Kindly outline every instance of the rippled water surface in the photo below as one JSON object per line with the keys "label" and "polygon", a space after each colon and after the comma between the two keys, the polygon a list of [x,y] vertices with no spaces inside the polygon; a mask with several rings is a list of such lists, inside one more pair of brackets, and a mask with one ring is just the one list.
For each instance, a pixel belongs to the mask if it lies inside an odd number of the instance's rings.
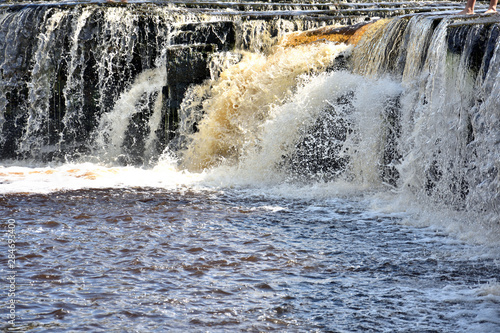
{"label": "rippled water surface", "polygon": [[[409,227],[401,223],[402,215],[380,213],[369,209],[363,200],[328,199],[314,200],[288,199],[242,189],[195,191],[185,187],[176,190],[137,188],[123,189],[76,190],[43,194],[7,194],[0,199],[3,229],[10,217],[16,219],[17,250],[17,327],[22,331],[44,332],[65,331],[121,332],[221,332],[225,331],[348,332],[494,332],[500,330],[500,293],[496,279],[500,276],[498,258],[473,245],[462,243],[434,229]],[[4,270],[6,258],[1,256]]]}

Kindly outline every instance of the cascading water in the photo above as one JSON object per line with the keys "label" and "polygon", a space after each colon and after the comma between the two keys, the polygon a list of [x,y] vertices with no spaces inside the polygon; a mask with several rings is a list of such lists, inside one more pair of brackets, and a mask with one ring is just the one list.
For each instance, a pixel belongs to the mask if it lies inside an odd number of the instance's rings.
{"label": "cascading water", "polygon": [[[498,80],[495,55],[499,29],[497,24],[486,24],[468,25],[455,18],[428,16],[415,16],[410,19],[404,18],[391,22],[378,35],[379,41],[374,43],[381,49],[376,53],[386,58],[382,66],[376,56],[371,63],[358,60],[356,70],[374,76],[384,76],[389,72],[402,81],[405,92],[402,96],[400,131],[397,141],[400,157],[399,162],[400,189],[414,191],[420,200],[426,201],[430,198],[441,206],[478,212],[488,228],[499,229],[498,209],[493,207],[499,207],[498,176],[496,166],[498,146],[492,139],[498,135],[494,127],[484,126],[485,122],[495,121],[496,107],[490,107],[499,101],[493,88]],[[391,30],[392,26],[406,25],[405,40],[400,36],[403,29]],[[368,44],[360,47],[356,57],[362,58]],[[386,44],[386,39],[399,41]],[[383,66],[394,66],[388,69]]]}
{"label": "cascading water", "polygon": [[[39,159],[66,158],[83,154],[94,148],[91,139],[94,131],[100,130],[99,135],[104,135],[102,127],[97,126],[101,115],[109,113],[118,100],[123,89],[134,83],[133,79],[143,71],[165,66],[165,53],[161,51],[169,44],[169,31],[175,18],[170,15],[151,15],[145,17],[124,8],[110,8],[103,10],[98,7],[87,6],[66,9],[41,7],[33,10],[28,8],[13,12],[6,12],[1,24],[7,37],[2,40],[2,49],[9,49],[18,44],[17,40],[26,38],[33,46],[33,52],[21,46],[20,50],[5,55],[2,64],[3,73],[32,72],[28,80],[24,81],[4,74],[2,93],[6,100],[6,108],[2,110],[6,127],[15,129],[15,134],[4,131],[3,139],[5,143],[4,157],[22,157]],[[40,31],[30,30],[30,26],[17,28],[25,16],[36,17]],[[165,83],[152,82],[160,92]],[[25,60],[20,65],[12,63],[11,59]],[[148,31],[148,24],[154,25],[156,31]],[[124,136],[124,131],[115,135]],[[142,96],[134,96],[139,100]]]}
{"label": "cascading water", "polygon": [[[238,16],[231,21],[225,16],[192,12],[173,6],[142,5],[138,4],[125,7],[88,5],[46,6],[5,9],[1,14],[2,39],[0,47],[3,51],[0,60],[2,72],[0,124],[4,128],[1,137],[3,158],[46,160],[78,160],[83,158],[126,164],[148,164],[149,158],[161,152],[170,134],[177,127],[176,112],[188,84],[199,83],[208,77],[198,67],[207,67],[207,63],[220,52],[229,52],[234,49],[263,50],[269,47],[273,38],[293,29],[316,26],[324,23],[295,20],[251,20],[240,22]],[[146,88],[144,80],[150,71],[156,71],[156,79],[150,80]],[[186,67],[193,71],[186,79]],[[184,59],[187,53],[191,54],[191,59]],[[142,150],[148,150],[147,156],[142,155]]]}
{"label": "cascading water", "polygon": [[[278,48],[268,56],[256,54],[248,54],[237,64],[224,71],[216,83],[206,83],[211,85],[210,96],[205,96],[201,109],[205,114],[204,118],[198,123],[198,131],[193,134],[192,140],[188,145],[187,151],[183,153],[184,164],[190,169],[199,170],[218,164],[218,160],[236,159],[246,151],[251,150],[261,140],[259,130],[263,122],[269,119],[270,110],[272,106],[281,104],[292,94],[298,78],[307,73],[323,71],[334,64],[335,58],[346,50],[346,46],[338,46],[325,44],[309,47],[300,47],[289,49]],[[189,102],[189,108],[195,107]],[[198,97],[195,101],[203,100]]]}
{"label": "cascading water", "polygon": [[[480,36],[488,37],[488,47],[492,48],[498,36],[497,25],[466,29],[454,20],[437,16],[414,16],[374,23],[354,50],[353,71],[364,76],[335,72],[306,80],[300,84],[296,76],[309,71],[316,61],[324,68],[334,68],[336,56],[349,56],[349,48],[339,45],[307,46],[307,52],[298,46],[291,50],[279,47],[270,56],[254,59],[248,56],[225,72],[217,81],[205,83],[207,87],[186,98],[185,108],[202,110],[204,117],[195,114],[184,120],[191,126],[180,126],[185,131],[192,130],[192,124],[198,121],[197,132],[191,135],[188,146],[181,154],[186,166],[199,169],[221,164],[230,165],[236,163],[239,169],[253,170],[261,176],[268,174],[273,179],[307,178],[321,180],[343,179],[375,186],[385,183],[399,192],[412,192],[422,201],[471,212],[488,212],[488,228],[498,229],[498,210],[488,211],[485,207],[499,207],[499,199],[494,152],[496,144],[490,141],[497,135],[491,126],[490,132],[473,123],[493,111],[484,108],[496,102],[496,94],[490,93],[495,79],[495,56],[478,59],[474,52]],[[480,175],[480,161],[488,161],[488,176]],[[464,45],[452,46],[454,39],[466,41]],[[484,141],[491,142],[483,149],[477,140]],[[291,57],[295,72],[287,68]],[[296,176],[275,177],[279,172]],[[299,61],[309,59],[306,68]],[[322,50],[328,50],[326,62]],[[294,52],[304,53],[305,57],[299,57]],[[297,90],[297,84],[305,86]]]}
{"label": "cascading water", "polygon": [[388,331],[491,332],[499,330],[498,236],[500,232],[499,119],[500,24],[495,17],[469,18],[438,13],[376,20],[350,27],[330,27],[302,32],[331,22],[294,17],[271,19],[251,10],[257,3],[241,4],[248,12],[239,17],[229,10],[235,3],[212,3],[225,10],[205,11],[203,5],[192,2],[184,4],[74,4],[0,8],[0,136],[1,154],[0,181],[2,226],[17,238],[16,263],[9,272],[15,277],[14,318],[1,328],[15,327],[25,331],[237,331]]}

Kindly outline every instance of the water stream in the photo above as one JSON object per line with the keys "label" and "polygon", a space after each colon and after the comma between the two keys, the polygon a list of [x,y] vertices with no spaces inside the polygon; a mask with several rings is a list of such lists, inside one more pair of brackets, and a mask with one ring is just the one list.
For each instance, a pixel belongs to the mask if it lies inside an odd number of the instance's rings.
{"label": "water stream", "polygon": [[[5,299],[14,300],[15,312],[2,304],[1,327],[7,331],[180,332],[272,331],[291,332],[492,332],[500,331],[500,234],[499,117],[499,23],[471,21],[445,14],[412,15],[373,22],[356,45],[324,41],[290,47],[281,38],[289,32],[319,27],[285,18],[281,21],[243,20],[168,6],[138,6],[74,6],[67,9],[47,5],[25,10],[0,11],[0,43],[0,116],[2,155],[0,170],[0,222],[3,230],[0,261],[2,276],[15,275],[14,295],[2,288]],[[8,235],[15,234],[15,267],[8,268]],[[192,70],[192,81],[185,81],[181,70]]]}

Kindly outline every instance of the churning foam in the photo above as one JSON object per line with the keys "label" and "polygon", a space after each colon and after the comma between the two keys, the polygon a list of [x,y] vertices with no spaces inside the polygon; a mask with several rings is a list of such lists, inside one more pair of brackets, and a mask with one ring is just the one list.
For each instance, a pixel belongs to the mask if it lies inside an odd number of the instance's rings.
{"label": "churning foam", "polygon": [[[331,108],[335,108],[337,112],[336,117],[345,118],[350,124],[350,128],[355,130],[351,131],[339,152],[342,155],[349,155],[350,163],[342,172],[346,172],[349,178],[341,178],[340,180],[360,188],[378,187],[380,183],[378,169],[381,158],[380,154],[383,150],[384,138],[380,135],[384,120],[382,115],[385,101],[401,93],[401,87],[396,83],[386,79],[374,80],[366,80],[359,76],[343,71],[326,73],[311,77],[298,87],[296,93],[285,104],[272,106],[268,117],[259,127],[258,144],[245,151],[237,168],[238,178],[253,182],[275,183],[282,182],[287,178],[287,170],[281,167],[283,156],[292,153],[298,143],[307,131],[316,121],[320,114]],[[353,110],[346,110],[339,100],[347,95],[352,96]],[[325,146],[331,143],[325,141]]]}
{"label": "churning foam", "polygon": [[[202,101],[202,109],[205,115],[198,125],[198,132],[192,134],[187,150],[183,152],[183,166],[190,170],[197,171],[229,161],[236,164],[243,151],[250,149],[258,144],[262,124],[267,120],[274,105],[280,105],[293,95],[299,78],[305,74],[322,71],[333,64],[337,56],[346,52],[351,48],[343,44],[321,43],[318,44],[288,48],[278,47],[268,56],[258,53],[245,53],[242,61],[223,72],[217,81],[207,83],[210,87],[210,97]],[[194,102],[199,103],[200,98],[191,97]]]}
{"label": "churning foam", "polygon": [[[24,192],[46,192],[76,188],[141,187],[175,188],[181,186],[219,188],[241,187],[255,189],[273,195],[314,199],[368,193],[374,197],[375,209],[409,212],[408,224],[439,224],[468,238],[479,239],[470,232],[481,228],[483,234],[500,234],[493,224],[481,223],[482,214],[446,211],[441,206],[439,215],[413,201],[427,189],[417,183],[424,180],[417,161],[411,158],[417,153],[425,155],[427,144],[416,139],[419,131],[434,130],[432,124],[422,121],[425,126],[410,122],[411,107],[406,102],[414,96],[405,92],[401,84],[385,78],[370,78],[342,71],[324,73],[324,70],[334,65],[336,57],[350,54],[352,47],[333,43],[319,43],[291,48],[276,47],[271,54],[246,53],[240,62],[227,68],[218,78],[194,89],[184,102],[185,108],[202,111],[203,115],[196,133],[180,133],[187,138],[185,150],[181,152],[179,161],[165,157],[154,167],[147,169],[132,167],[105,167],[94,164],[67,164],[53,168],[3,167],[0,171],[1,193]],[[302,183],[289,182],[286,168],[282,167],[283,157],[292,152],[321,114],[333,109],[336,117],[324,119],[332,122],[340,118],[350,125],[338,153],[349,160],[342,175],[333,181]],[[402,184],[411,185],[389,190],[380,180],[380,166],[385,147],[388,122],[384,115],[384,104],[402,94],[408,94],[403,99],[403,128],[411,127],[400,139],[401,147],[408,146],[404,161],[399,167]],[[121,147],[126,125],[137,109],[126,106],[143,94],[158,95],[165,79],[160,73],[165,70],[152,71],[141,73],[129,91],[125,92],[113,110],[102,119],[102,133],[107,133],[112,141],[102,141],[114,147]],[[340,102],[347,95],[352,107],[347,108]],[[422,107],[421,115],[433,110]],[[435,45],[440,47],[444,42],[437,38]],[[201,117],[194,110],[191,118]],[[123,123],[114,121],[124,115]]]}
{"label": "churning foam", "polygon": [[52,167],[4,166],[0,167],[0,194],[15,193],[47,193],[66,190],[110,188],[129,188],[138,187],[145,188],[149,187],[163,189],[174,189],[198,184],[204,177],[204,173],[191,173],[178,170],[174,161],[165,156],[154,167],[147,169],[132,166],[114,167],[109,167],[91,163],[70,163]]}

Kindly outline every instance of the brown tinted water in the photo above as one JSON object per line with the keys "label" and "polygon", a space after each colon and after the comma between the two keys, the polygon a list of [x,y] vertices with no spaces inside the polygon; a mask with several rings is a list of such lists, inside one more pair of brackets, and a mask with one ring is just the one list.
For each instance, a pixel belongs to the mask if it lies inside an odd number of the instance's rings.
{"label": "brown tinted water", "polygon": [[[2,230],[7,230],[9,219],[15,219],[17,257],[16,280],[16,331],[47,332],[63,331],[108,332],[266,332],[270,331],[293,332],[492,332],[499,329],[500,292],[496,280],[500,274],[497,257],[485,254],[483,248],[458,241],[435,229],[401,225],[404,214],[378,212],[369,208],[367,202],[359,198],[300,199],[282,197],[259,190],[246,188],[199,190],[180,187],[172,190],[148,188],[70,190],[43,194],[6,194],[0,199]],[[6,271],[6,243],[2,242],[2,272]]]}

